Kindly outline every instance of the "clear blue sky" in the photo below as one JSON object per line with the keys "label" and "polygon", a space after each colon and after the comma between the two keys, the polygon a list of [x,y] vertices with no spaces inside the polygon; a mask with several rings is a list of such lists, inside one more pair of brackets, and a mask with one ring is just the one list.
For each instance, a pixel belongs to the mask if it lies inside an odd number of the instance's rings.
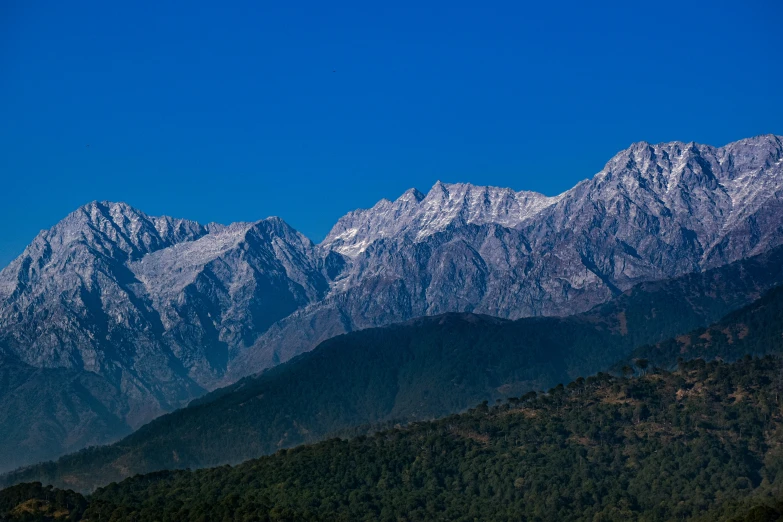
{"label": "clear blue sky", "polygon": [[555,194],[596,173],[615,152],[635,141],[691,140],[718,145],[759,133],[783,133],[783,2],[776,0],[741,2],[623,2],[598,8],[585,2],[496,3],[480,2],[385,3],[273,2],[44,2],[5,0],[0,7],[0,267],[12,260],[37,233],[80,205],[95,199],[123,200],[147,212],[223,223],[278,215],[317,242],[340,215],[355,208],[369,206],[382,197],[394,198],[411,186],[425,191],[437,180],[506,186]]}

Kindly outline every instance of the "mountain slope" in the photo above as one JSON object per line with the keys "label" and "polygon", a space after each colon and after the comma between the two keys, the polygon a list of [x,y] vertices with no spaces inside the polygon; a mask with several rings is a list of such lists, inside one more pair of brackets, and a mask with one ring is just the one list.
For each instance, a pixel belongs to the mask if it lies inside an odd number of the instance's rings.
{"label": "mountain slope", "polygon": [[444,184],[438,181],[426,196],[414,188],[407,191],[395,201],[382,200],[371,209],[352,211],[338,221],[320,245],[353,258],[365,251],[369,245],[381,239],[406,236],[415,242],[455,225],[473,225],[495,224],[508,228],[515,228],[526,220],[532,218],[541,210],[557,202],[559,197],[550,198],[540,194],[527,191],[515,192],[509,188],[483,187],[468,184]]}
{"label": "mountain slope", "polygon": [[[164,217],[151,217],[124,204],[94,202],[77,210],[48,231],[43,231],[18,259],[0,273],[0,346],[8,358],[0,359],[0,373],[30,376],[13,389],[0,388],[0,454],[8,454],[0,466],[4,470],[49,458],[89,445],[109,443],[161,414],[176,409],[213,388],[224,377],[229,359],[254,342],[259,333],[304,304],[321,298],[328,289],[328,273],[340,267],[340,257],[317,255],[312,243],[278,218],[227,226],[207,225]],[[75,382],[90,383],[89,402],[81,405],[73,387]],[[16,451],[30,439],[38,442],[26,452]],[[115,405],[106,411],[93,411],[92,405]],[[17,410],[24,403],[24,415]]]}
{"label": "mountain slope", "polygon": [[[675,373],[659,372],[627,380],[602,374],[552,389],[547,395],[518,397],[489,409],[486,403],[466,413],[346,441],[337,439],[285,451],[236,466],[194,471],[167,471],[134,477],[98,490],[83,500],[72,492],[61,492],[56,503],[69,506],[77,519],[117,518],[139,520],[215,520],[229,517],[257,520],[439,520],[640,521],[699,520],[724,521],[746,512],[745,505],[762,505],[772,498],[783,498],[781,480],[783,421],[779,405],[781,359],[767,358],[729,364],[696,362]],[[27,498],[37,499],[47,492],[34,483],[0,492],[7,514]]]}
{"label": "mountain slope", "polygon": [[[154,397],[130,417],[134,426],[202,392],[282,362],[339,333],[448,312],[472,312],[513,319],[529,316],[564,316],[583,312],[644,281],[665,279],[724,264],[771,249],[783,241],[783,144],[778,136],[766,135],[738,141],[719,148],[691,143],[634,144],[611,159],[600,173],[556,197],[509,189],[438,183],[425,195],[412,188],[394,202],[383,200],[371,209],[354,211],[339,220],[325,240],[317,247],[279,220],[224,226],[148,216],[124,204],[94,203],[77,210],[53,228],[39,235],[22,256],[0,273],[0,336],[24,362],[40,367],[80,367],[94,372],[121,372],[131,395]],[[155,387],[135,373],[154,373]]]}
{"label": "mountain slope", "polygon": [[464,410],[475,403],[546,388],[604,369],[640,344],[658,341],[712,321],[757,297],[773,285],[783,283],[783,246],[759,256],[702,273],[691,274],[669,281],[641,284],[610,302],[584,314],[566,318],[530,318],[512,321],[471,314],[453,314],[419,318],[405,323],[351,333],[328,340],[312,352],[192,402],[190,406],[155,420],[113,446],[92,449],[5,476],[5,484],[34,479],[81,489],[92,488],[129,475],[168,468],[199,467],[236,462],[362,426],[432,418]]}
{"label": "mountain slope", "polygon": [[127,405],[122,421],[134,428],[205,393],[288,360],[337,334],[450,312],[467,312],[513,319],[531,316],[566,316],[591,309],[642,282],[665,279],[727,263],[774,248],[783,241],[782,220],[783,147],[779,138],[768,134],[718,148],[690,143],[636,144],[616,155],[595,177],[556,197],[466,184],[436,184],[426,195],[412,189],[393,202],[384,200],[371,209],[352,212],[339,221],[322,245],[315,245],[277,218],[225,226],[150,216],[121,203],[91,202],[37,237],[18,259],[0,273],[0,341],[15,358],[36,368],[63,368],[96,373],[119,391]]}
{"label": "mountain slope", "polygon": [[124,420],[129,406],[119,390],[100,376],[83,370],[35,368],[9,356],[0,356],[0,439],[4,440],[0,447],[0,472],[4,472],[32,462],[48,460],[90,445],[103,444],[119,439],[132,431]]}
{"label": "mountain slope", "polygon": [[133,428],[204,393],[223,378],[229,358],[275,321],[323,295],[328,288],[324,259],[315,255],[312,243],[277,218],[244,224],[202,226],[193,222],[148,216],[124,204],[92,203],[73,213],[50,230],[41,233],[18,259],[0,273],[0,341],[11,355],[34,367],[85,370],[100,375],[122,395],[129,406],[122,419]]}
{"label": "mountain slope", "polygon": [[676,366],[678,360],[699,358],[707,360],[718,359],[732,361],[748,354],[758,356],[781,353],[783,349],[783,287],[776,287],[757,301],[730,314],[715,324],[651,345],[645,345],[638,348],[625,360],[625,364],[632,364],[641,358],[654,366],[667,367]]}
{"label": "mountain slope", "polygon": [[437,183],[426,195],[412,189],[393,202],[384,200],[369,210],[354,211],[340,220],[319,247],[345,254],[350,260],[325,299],[306,307],[273,326],[229,368],[232,379],[266,368],[311,348],[319,342],[337,334],[421,316],[457,311],[478,313],[513,319],[529,316],[563,316],[583,312],[644,281],[665,279],[725,264],[773,248],[783,241],[783,144],[778,136],[766,135],[739,141],[720,148],[692,143],[634,144],[611,159],[599,174],[554,198],[506,189]]}

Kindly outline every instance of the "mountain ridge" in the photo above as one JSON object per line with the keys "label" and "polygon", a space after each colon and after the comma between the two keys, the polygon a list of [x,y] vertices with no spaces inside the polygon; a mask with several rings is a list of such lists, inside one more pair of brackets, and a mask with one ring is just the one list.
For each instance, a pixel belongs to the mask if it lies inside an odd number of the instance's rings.
{"label": "mountain ridge", "polygon": [[199,470],[169,470],[135,476],[100,488],[85,497],[71,490],[57,490],[37,482],[22,484],[0,491],[0,516],[26,521],[32,512],[42,516],[57,511],[73,520],[117,519],[159,520],[162,512],[170,520],[211,520],[234,516],[263,521],[286,520],[460,520],[620,521],[667,520],[752,522],[781,520],[781,415],[778,405],[781,386],[780,357],[748,358],[732,363],[695,361],[682,364],[675,373],[658,370],[640,372],[630,378],[599,373],[538,394],[527,394],[489,405],[486,401],[462,414],[433,421],[390,427],[363,437],[336,438],[283,451],[238,465]]}
{"label": "mountain ridge", "polygon": [[760,296],[783,295],[783,245],[767,253],[723,267],[670,280],[642,284],[591,311],[567,318],[539,317],[510,320],[469,313],[449,313],[336,336],[288,362],[195,399],[187,407],[158,418],[113,445],[93,448],[1,476],[0,484],[34,480],[85,490],[131,475],[169,468],[192,468],[230,464],[341,433],[363,434],[362,426],[384,426],[439,417],[461,411],[483,400],[494,400],[548,388],[605,369],[629,355],[635,346],[661,341],[713,322]]}
{"label": "mountain ridge", "polygon": [[[783,144],[778,136],[764,134],[719,148],[675,141],[657,145],[640,142],[616,154],[596,176],[555,197],[534,196],[545,203],[532,215],[518,214],[511,229],[484,217],[511,207],[518,192],[463,184],[449,185],[439,183],[426,195],[410,190],[394,202],[385,200],[372,209],[353,212],[336,224],[321,246],[334,247],[352,258],[326,298],[294,313],[260,336],[253,349],[241,354],[230,380],[285,360],[338,333],[454,310],[469,311],[510,318],[538,315],[562,316],[583,312],[642,281],[664,279],[720,265],[770,249],[783,241],[783,165]],[[433,212],[429,205],[442,205],[446,212]],[[451,186],[453,199],[443,196]],[[442,217],[432,228],[433,216]]]}
{"label": "mountain ridge", "polygon": [[715,267],[768,251],[783,243],[783,146],[779,137],[767,134],[718,147],[679,142],[652,145],[640,142],[616,154],[597,175],[556,196],[465,184],[437,183],[426,195],[412,188],[394,201],[383,200],[370,209],[353,211],[339,220],[325,240],[316,245],[278,218],[225,226],[145,214],[123,203],[94,202],[77,209],[49,230],[41,232],[17,259],[0,272],[0,343],[8,353],[35,367],[86,370],[102,376],[129,401],[124,421],[134,428],[213,389],[283,362],[338,334],[448,312],[467,312],[511,319],[533,316],[566,316],[584,312],[645,281],[662,280]]}

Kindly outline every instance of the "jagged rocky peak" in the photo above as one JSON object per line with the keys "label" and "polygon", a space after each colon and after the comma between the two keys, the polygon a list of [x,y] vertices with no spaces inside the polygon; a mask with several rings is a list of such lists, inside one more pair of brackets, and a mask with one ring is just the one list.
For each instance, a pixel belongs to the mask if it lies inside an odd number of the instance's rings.
{"label": "jagged rocky peak", "polygon": [[47,273],[54,278],[46,281],[48,287],[56,283],[58,273],[74,272],[84,272],[100,258],[120,263],[140,258],[147,254],[184,241],[192,241],[220,227],[215,225],[205,226],[193,221],[168,217],[151,217],[125,203],[95,201],[78,208],[48,230],[41,231],[21,255],[0,272],[0,299],[8,298],[12,294],[23,290]]}
{"label": "jagged rocky peak", "polygon": [[444,184],[439,181],[433,187],[421,203],[421,212],[416,218],[414,223],[418,230],[416,237],[420,239],[442,230],[452,223],[477,225],[493,223],[512,228],[534,216],[541,210],[558,201],[560,197],[548,197],[539,193],[527,191],[517,192],[511,189],[487,186],[476,186],[468,183]]}
{"label": "jagged rocky peak", "polygon": [[[208,269],[215,273],[214,278],[225,276],[235,284],[238,280],[261,276],[264,272],[268,274],[279,273],[291,277],[306,289],[317,285],[307,278],[318,271],[319,263],[311,241],[277,216],[254,222],[236,222],[191,242],[184,242],[150,254],[132,263],[130,267],[136,276],[147,288],[148,294],[155,297],[175,295],[182,291]],[[315,298],[316,291],[312,291],[310,297]],[[214,262],[220,265],[211,266]]]}
{"label": "jagged rocky peak", "polygon": [[721,236],[736,220],[772,197],[783,181],[780,168],[781,142],[778,136],[766,135],[731,143],[721,148],[677,141],[655,144],[639,142],[616,154],[595,177],[579,184],[567,193],[561,206],[553,207],[553,212],[560,212],[563,217],[574,215],[575,209],[594,206],[599,200],[609,214],[630,212],[629,207],[641,209],[656,220],[655,228],[649,228],[648,233],[654,233],[662,223],[674,220],[688,231],[695,231],[704,249],[709,249],[711,243]]}
{"label": "jagged rocky peak", "polygon": [[668,185],[678,181],[689,179],[693,182],[725,182],[739,175],[743,176],[774,167],[779,164],[783,155],[783,144],[780,137],[770,134],[741,140],[719,147],[688,142],[675,141],[656,144],[641,141],[616,154],[596,176],[596,180],[611,179],[613,176],[632,173],[652,181],[661,179]]}
{"label": "jagged rocky peak", "polygon": [[278,216],[272,216],[267,218],[253,223],[251,228],[251,232],[259,234],[268,239],[276,238],[300,245],[303,248],[315,248],[311,240],[288,224],[288,223]]}
{"label": "jagged rocky peak", "polygon": [[383,198],[370,209],[360,209],[350,212],[338,220],[320,246],[325,250],[331,250],[352,257],[362,252],[376,239],[396,235],[404,226],[408,216],[416,209],[425,196],[418,189],[413,188],[408,190],[394,201]]}
{"label": "jagged rocky peak", "polygon": [[445,229],[455,223],[460,225],[494,223],[509,227],[514,227],[535,215],[540,210],[558,201],[559,197],[548,197],[542,194],[528,191],[517,192],[509,188],[478,186],[467,183],[446,184],[438,181],[426,195],[413,188],[407,191],[394,201],[383,199],[370,209],[362,209],[351,212],[339,220],[321,244],[323,248],[334,250],[350,257],[354,257],[364,252],[369,245],[382,238],[405,236],[418,241]]}
{"label": "jagged rocky peak", "polygon": [[709,181],[714,178],[713,170],[716,165],[710,165],[710,160],[714,160],[714,148],[706,147],[706,155],[696,143],[671,142],[654,145],[643,141],[634,144],[615,155],[593,179],[596,186],[615,183],[628,188],[639,188],[650,191],[667,191],[678,183],[680,176],[694,175],[693,180]]}
{"label": "jagged rocky peak", "polygon": [[48,230],[41,231],[31,246],[39,248],[46,243],[54,253],[76,243],[86,244],[105,254],[108,248],[118,249],[127,254],[132,258],[140,257],[147,253],[184,241],[191,241],[208,233],[208,228],[196,222],[183,219],[177,219],[166,216],[160,217],[151,217],[125,203],[105,202],[94,201],[78,208]]}
{"label": "jagged rocky peak", "polygon": [[780,136],[768,134],[731,143],[718,150],[721,165],[727,165],[727,170],[732,174],[759,169],[768,169],[783,163],[783,141]]}
{"label": "jagged rocky peak", "polygon": [[65,244],[75,241],[95,241],[102,245],[108,239],[132,258],[140,257],[147,253],[184,241],[191,241],[208,233],[207,227],[193,221],[168,217],[151,217],[125,203],[117,202],[95,201],[81,207],[70,214],[45,234],[50,243],[56,241]]}
{"label": "jagged rocky peak", "polygon": [[255,222],[205,226],[189,220],[150,216],[123,203],[93,202],[77,209],[49,230],[41,232],[23,254],[0,273],[0,343],[10,354],[33,366],[78,368],[100,374],[131,399],[130,422],[136,424],[185,403],[222,379],[229,358],[249,345],[274,322],[323,297],[329,288],[328,277],[343,269],[337,254],[322,258],[311,241],[276,216]]}

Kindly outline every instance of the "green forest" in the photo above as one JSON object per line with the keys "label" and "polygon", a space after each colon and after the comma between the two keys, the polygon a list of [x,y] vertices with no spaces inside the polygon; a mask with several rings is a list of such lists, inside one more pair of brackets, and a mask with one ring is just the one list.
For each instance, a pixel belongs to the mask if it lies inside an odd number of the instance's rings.
{"label": "green forest", "polygon": [[635,375],[617,376],[602,373],[552,388],[545,393],[530,393],[493,404],[483,403],[465,413],[434,421],[416,423],[346,440],[335,439],[285,450],[238,465],[198,470],[163,471],[134,477],[98,489],[86,497],[29,483],[0,492],[0,509],[7,520],[46,520],[56,511],[72,520],[194,521],[239,520],[284,521],[356,520],[407,521],[439,520],[562,521],[774,520],[779,519],[783,465],[783,360],[770,356],[762,358],[746,357],[736,363],[683,361],[675,372],[637,368]]}
{"label": "green forest", "polygon": [[[783,346],[783,286],[773,289],[751,304],[729,314],[713,325],[703,328],[654,344],[645,345],[638,348],[625,360],[625,364],[631,364],[636,360],[642,359],[655,366],[668,367],[673,366],[678,359],[692,359],[696,358],[732,360],[744,354],[760,355],[780,353]],[[615,365],[615,370],[622,365]]]}

